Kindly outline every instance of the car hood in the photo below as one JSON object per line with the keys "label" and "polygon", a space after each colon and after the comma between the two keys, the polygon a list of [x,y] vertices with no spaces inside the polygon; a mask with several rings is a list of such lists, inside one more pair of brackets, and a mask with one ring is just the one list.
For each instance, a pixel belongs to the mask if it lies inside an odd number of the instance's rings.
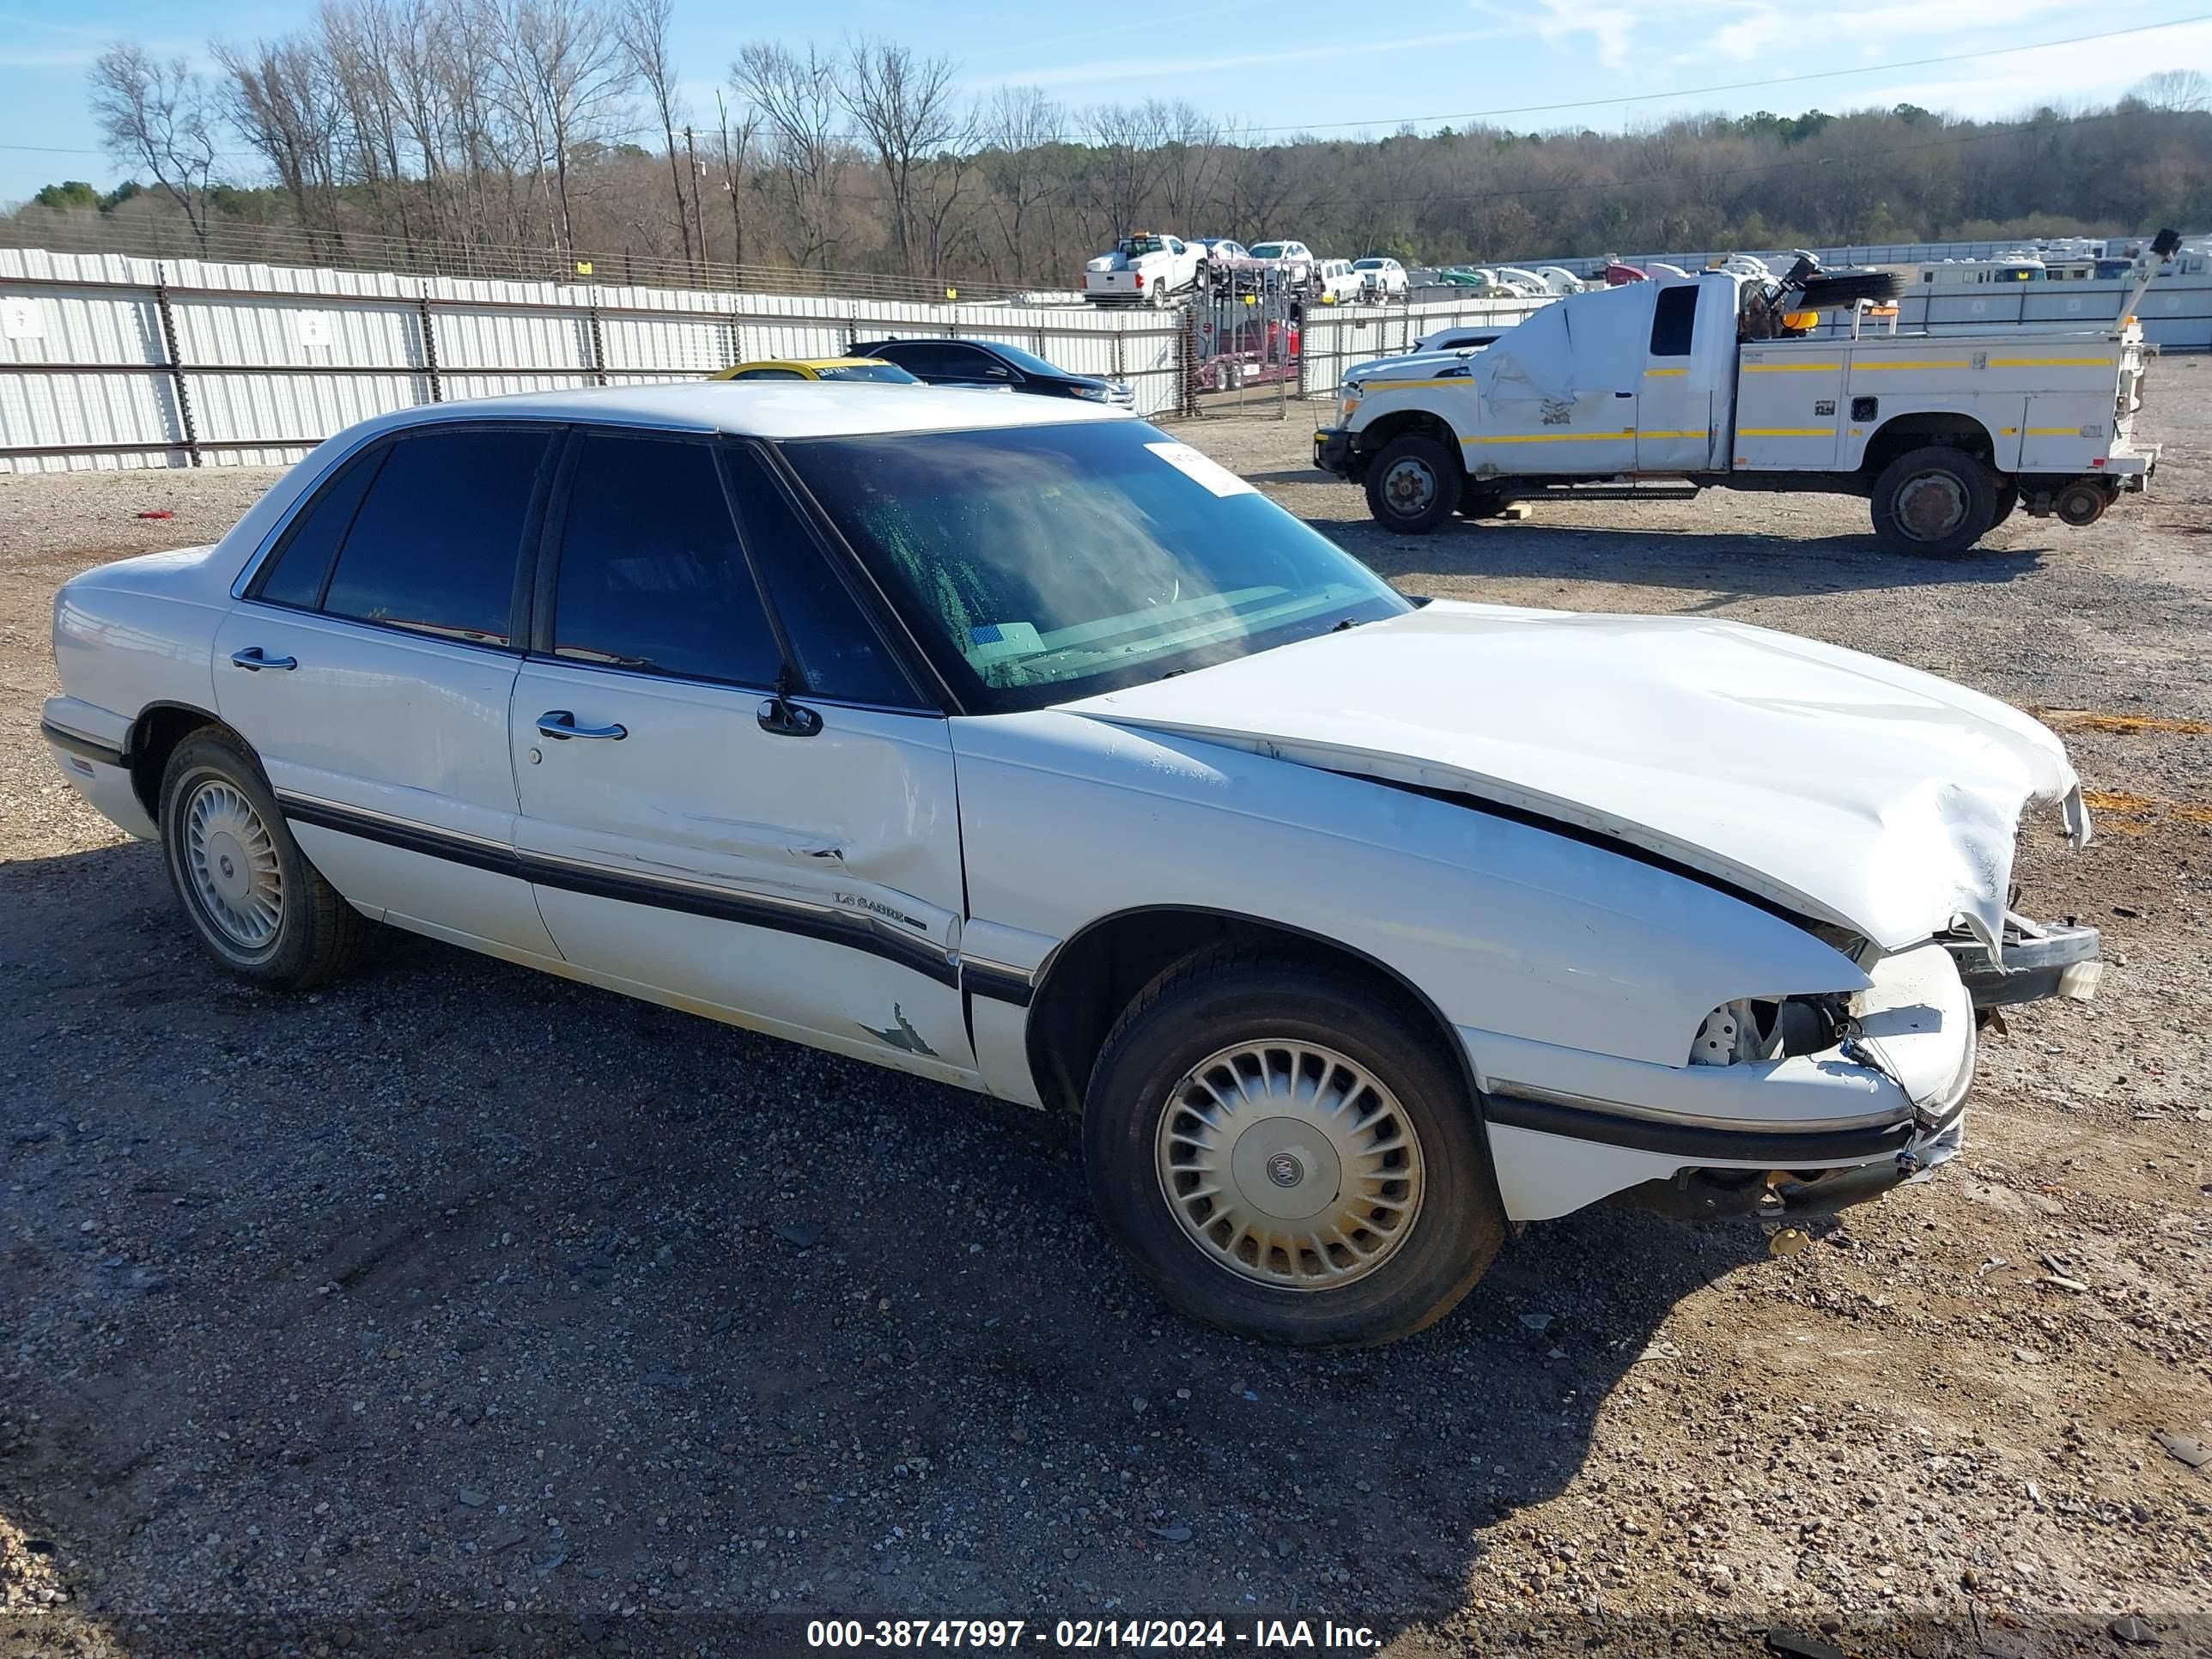
{"label": "car hood", "polygon": [[1398,356],[1380,358],[1362,362],[1346,371],[1341,382],[1347,386],[1378,380],[1395,380],[1472,377],[1472,360],[1482,348],[1456,347],[1430,350],[1415,350]]}
{"label": "car hood", "polygon": [[1643,849],[1813,920],[1840,924],[1892,951],[1962,923],[1994,951],[2000,948],[2018,821],[2028,802],[2058,802],[2078,846],[2089,834],[2077,779],[2057,737],[2015,708],[1931,675],[1814,641],[1708,618],[1578,614],[1437,601],[1401,616],[1065,706],[1070,712],[1121,725],[1182,733],[1346,774],[1462,794]]}

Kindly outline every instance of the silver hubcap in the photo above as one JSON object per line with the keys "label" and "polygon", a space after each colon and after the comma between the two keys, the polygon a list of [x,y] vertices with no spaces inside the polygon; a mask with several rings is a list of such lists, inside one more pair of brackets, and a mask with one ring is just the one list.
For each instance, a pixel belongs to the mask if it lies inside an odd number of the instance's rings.
{"label": "silver hubcap", "polygon": [[1936,541],[1954,532],[1965,520],[1969,505],[1966,491],[1957,478],[1947,472],[1932,472],[1909,478],[1899,493],[1897,516],[1907,532],[1920,540]]}
{"label": "silver hubcap", "polygon": [[1393,1093],[1363,1066],[1327,1047],[1262,1041],[1224,1048],[1194,1067],[1176,1086],[1157,1131],[1156,1161],[1163,1193],[1184,1231],[1212,1261],[1244,1278],[1279,1288],[1325,1291],[1349,1284],[1376,1270],[1403,1244],[1415,1222],[1424,1188],[1424,1162],[1412,1122]]}
{"label": "silver hubcap", "polygon": [[1394,465],[1384,477],[1383,493],[1394,511],[1403,516],[1414,516],[1425,510],[1435,498],[1437,487],[1434,476],[1427,465],[1417,460],[1405,459]]}
{"label": "silver hubcap", "polygon": [[199,784],[188,799],[185,812],[186,872],[203,915],[231,944],[252,951],[267,945],[276,933],[283,915],[283,890],[281,864],[270,834],[249,801],[229,782],[216,779]]}

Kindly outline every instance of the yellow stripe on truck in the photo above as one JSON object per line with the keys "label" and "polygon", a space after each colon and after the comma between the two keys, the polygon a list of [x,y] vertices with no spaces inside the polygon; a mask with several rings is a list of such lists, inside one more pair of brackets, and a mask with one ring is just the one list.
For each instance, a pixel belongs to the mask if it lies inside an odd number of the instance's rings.
{"label": "yellow stripe on truck", "polygon": [[1834,428],[1739,428],[1739,437],[1833,437]]}
{"label": "yellow stripe on truck", "polygon": [[2027,436],[2056,436],[2082,437],[2087,436],[2079,427],[2070,428],[2027,428]]}
{"label": "yellow stripe on truck", "polygon": [[1835,371],[1842,369],[1843,364],[1839,362],[1820,362],[1763,363],[1749,363],[1742,365],[1741,372],[1747,374]]}
{"label": "yellow stripe on truck", "polygon": [[1854,368],[1862,371],[1927,369],[1964,369],[1972,367],[1966,360],[1904,360],[1900,361],[1861,361],[1855,362]]}
{"label": "yellow stripe on truck", "polygon": [[1462,445],[1603,440],[1616,436],[1633,436],[1633,428],[1623,428],[1617,431],[1565,431],[1555,433],[1522,434],[1483,435],[1462,438]]}
{"label": "yellow stripe on truck", "polygon": [[2038,367],[2042,366],[2106,367],[2112,366],[2113,359],[2100,357],[2053,357],[2050,358],[1993,358],[1989,360],[1990,368]]}
{"label": "yellow stripe on truck", "polygon": [[1678,377],[1686,375],[1688,370],[1685,368],[1649,368],[1644,371],[1646,377]]}

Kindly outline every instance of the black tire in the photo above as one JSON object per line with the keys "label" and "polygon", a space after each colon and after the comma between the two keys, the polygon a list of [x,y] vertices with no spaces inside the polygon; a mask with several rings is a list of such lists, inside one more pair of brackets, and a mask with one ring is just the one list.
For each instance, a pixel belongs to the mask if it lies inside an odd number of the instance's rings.
{"label": "black tire", "polygon": [[[264,988],[291,991],[318,986],[348,972],[366,957],[378,935],[377,926],[347,903],[310,863],[292,836],[268,782],[250,749],[228,729],[208,726],[187,737],[173,753],[164,771],[158,811],[166,869],[180,905],[204,946],[226,972]],[[265,852],[276,876],[276,915],[266,939],[247,944],[217,913],[216,902],[203,895],[190,866],[203,855],[210,871],[228,878],[240,848],[237,837],[195,848],[188,815],[204,794],[213,802],[227,787],[251,810],[252,823],[265,833]]]}
{"label": "black tire", "polygon": [[[1875,533],[1886,551],[1918,556],[1947,557],[1966,553],[1992,527],[1997,518],[1996,480],[1986,466],[1966,451],[1933,445],[1908,452],[1892,461],[1877,477],[1871,494],[1870,508]],[[1947,515],[1939,511],[1948,501],[1954,510]],[[1923,499],[1932,505],[1923,511]]]}
{"label": "black tire", "polygon": [[1406,534],[1426,534],[1449,520],[1459,502],[1465,477],[1457,457],[1434,438],[1408,433],[1390,441],[1369,463],[1365,476],[1366,495],[1372,519],[1387,528]]}
{"label": "black tire", "polygon": [[1505,497],[1500,493],[1463,489],[1455,510],[1462,517],[1471,520],[1492,517],[1500,513],[1505,504]]}
{"label": "black tire", "polygon": [[2017,507],[2021,497],[2017,482],[2008,482],[1997,487],[1995,492],[1995,512],[1991,526],[1992,529],[2006,521]]}
{"label": "black tire", "polygon": [[[1105,1229],[1165,1301],[1183,1313],[1243,1336],[1297,1346],[1356,1348],[1412,1335],[1443,1316],[1465,1296],[1498,1255],[1508,1231],[1475,1103],[1419,1011],[1365,977],[1284,949],[1220,946],[1194,955],[1153,981],[1121,1016],[1107,1039],[1089,1081],[1083,1130],[1089,1191]],[[1196,1066],[1241,1042],[1265,1047],[1279,1042],[1330,1048],[1388,1089],[1419,1151],[1421,1188],[1407,1231],[1377,1264],[1346,1285],[1297,1289],[1236,1269],[1196,1240],[1170,1204],[1158,1153],[1163,1119],[1178,1110]],[[1300,1248],[1301,1267],[1318,1267],[1320,1258]],[[1270,1253],[1290,1270],[1286,1253]]]}

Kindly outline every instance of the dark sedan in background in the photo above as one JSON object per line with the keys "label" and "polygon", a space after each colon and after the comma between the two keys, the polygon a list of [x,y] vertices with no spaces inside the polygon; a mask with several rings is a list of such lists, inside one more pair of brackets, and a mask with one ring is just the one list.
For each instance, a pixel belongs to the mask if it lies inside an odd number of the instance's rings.
{"label": "dark sedan in background", "polygon": [[1005,389],[1030,394],[1075,398],[1121,408],[1133,407],[1134,392],[1126,382],[1067,372],[1022,349],[994,341],[942,338],[884,339],[856,344],[849,355],[881,359],[898,365],[924,382],[940,386]]}

